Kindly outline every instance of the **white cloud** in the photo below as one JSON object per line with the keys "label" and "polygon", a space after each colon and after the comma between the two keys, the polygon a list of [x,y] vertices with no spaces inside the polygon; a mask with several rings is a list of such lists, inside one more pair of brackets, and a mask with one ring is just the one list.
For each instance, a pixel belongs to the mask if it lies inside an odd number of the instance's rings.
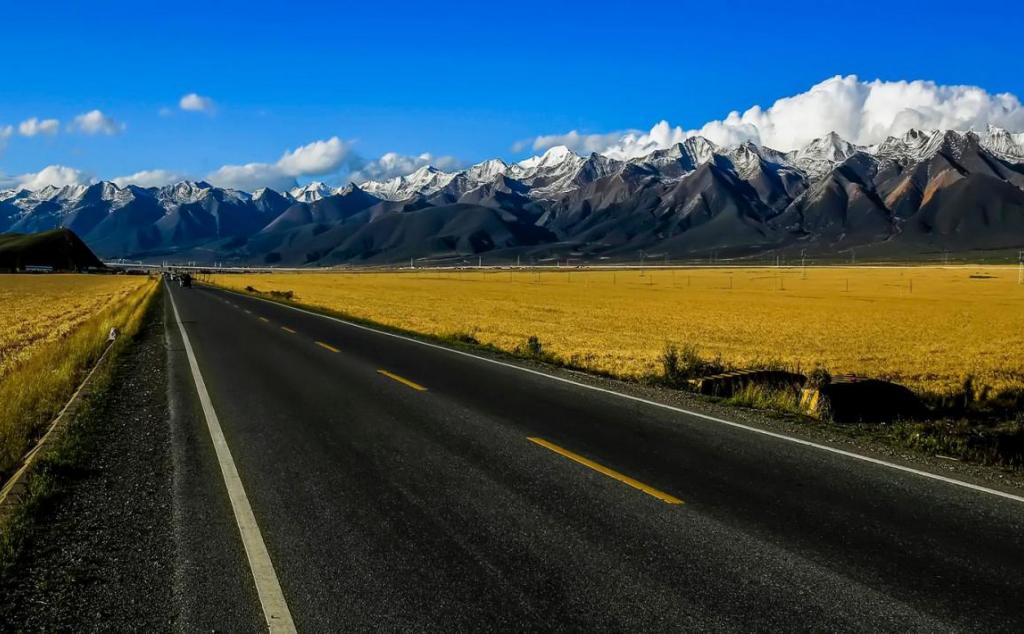
{"label": "white cloud", "polygon": [[912,128],[935,129],[981,129],[990,124],[1015,130],[1024,129],[1024,108],[1017,97],[1008,93],[992,94],[976,86],[943,86],[930,81],[863,82],[852,75],[833,77],[814,86],[807,92],[779,100],[766,110],[755,106],[742,113],[732,112],[725,120],[710,122],[695,132],[724,138],[745,137],[782,150],[796,149],[832,130],[847,140],[864,145],[877,143],[892,135],[900,135]]}
{"label": "white cloud", "polygon": [[[364,160],[353,153],[350,143],[335,136],[325,140],[320,140],[283,152],[279,159],[272,163],[256,162],[234,165],[225,165],[206,176],[206,180],[218,186],[250,191],[263,187],[269,187],[281,191],[294,187],[298,178],[328,175],[342,176],[347,174],[347,180],[359,183],[369,180],[381,180],[408,174],[426,165],[431,165],[443,170],[454,170],[462,167],[462,163],[452,156],[438,156],[428,153],[413,156],[390,152],[374,160]],[[96,181],[90,175],[76,169],[59,165],[51,165],[38,172],[0,179],[0,185],[36,189],[51,185],[88,184]],[[184,180],[187,176],[170,170],[145,170],[111,179],[119,187],[134,185],[145,187],[157,187]],[[11,134],[8,126],[0,129],[0,141]]]}
{"label": "white cloud", "polygon": [[193,92],[182,96],[179,102],[179,106],[182,110],[194,112],[201,112],[212,113],[215,109],[215,102],[210,98]]}
{"label": "white cloud", "polygon": [[74,118],[70,126],[71,130],[90,135],[104,134],[107,135],[113,135],[123,131],[126,126],[96,108],[94,110],[78,115]]}
{"label": "white cloud", "polygon": [[250,163],[242,165],[225,165],[207,176],[207,180],[216,185],[245,190],[251,190],[263,187],[270,187],[276,189],[285,189],[295,185],[297,176],[319,176],[337,172],[354,158],[351,152],[351,145],[335,136],[325,140],[319,140],[286,152],[274,163]]}
{"label": "white cloud", "polygon": [[357,165],[357,169],[348,176],[349,181],[359,183],[372,180],[377,181],[386,180],[398,176],[404,176],[426,165],[432,165],[442,170],[450,170],[457,169],[462,165],[456,158],[449,156],[436,157],[429,153],[425,153],[415,156],[403,155],[393,152],[388,152],[377,159],[369,161],[360,161]]}
{"label": "white cloud", "polygon": [[35,117],[33,117],[19,123],[18,132],[23,136],[30,137],[42,134],[51,136],[56,134],[59,130],[60,122],[56,119],[45,119],[41,120]]}
{"label": "white cloud", "polygon": [[14,129],[12,125],[7,125],[5,126],[0,126],[0,151],[4,150],[6,146],[8,139],[14,134]]}
{"label": "white cloud", "polygon": [[528,142],[534,151],[540,151],[556,146],[564,145],[581,154],[600,153],[620,160],[645,155],[657,149],[665,148],[685,140],[687,133],[678,127],[671,127],[667,121],[661,121],[646,133],[639,130],[631,130],[602,134],[581,134],[575,130],[565,134],[540,136]]}
{"label": "white cloud", "polygon": [[372,160],[363,159],[352,152],[352,144],[335,136],[325,140],[319,140],[283,153],[275,163],[256,162],[237,165],[225,165],[206,176],[206,180],[215,185],[249,191],[264,187],[285,190],[295,186],[298,178],[329,175],[344,176],[344,180],[360,183],[370,180],[382,180],[408,174],[426,165],[432,165],[443,170],[452,170],[461,167],[460,161],[450,156],[438,156],[428,153],[413,156],[390,152]]}
{"label": "white cloud", "polygon": [[284,173],[295,176],[304,175],[322,175],[336,171],[350,153],[350,145],[335,136],[327,140],[318,140],[290,151],[286,151],[275,165]]}
{"label": "white cloud", "polygon": [[15,177],[16,184],[20,187],[31,190],[38,190],[50,185],[58,187],[87,184],[93,182],[92,177],[77,169],[60,165],[50,165],[35,173],[28,173]]}
{"label": "white cloud", "polygon": [[184,180],[185,176],[175,172],[159,169],[154,170],[143,170],[130,175],[117,177],[111,180],[119,187],[124,187],[128,185],[135,185],[141,187],[159,187]]}
{"label": "white cloud", "polygon": [[575,130],[562,134],[544,135],[520,141],[512,146],[512,152],[520,152],[529,149],[536,151],[542,151],[551,147],[564,145],[571,148],[579,153],[588,154],[592,152],[602,152],[615,143],[626,134],[639,133],[638,131],[622,131],[603,134],[583,134]]}
{"label": "white cloud", "polygon": [[268,187],[280,191],[288,189],[296,185],[295,177],[281,172],[274,164],[262,163],[251,163],[242,165],[226,165],[211,173],[205,179],[217,186],[249,191],[264,187]]}
{"label": "white cloud", "polygon": [[1015,95],[1008,93],[990,93],[980,87],[960,85],[940,85],[930,81],[862,81],[855,75],[832,77],[795,96],[780,99],[767,108],[754,106],[741,113],[735,110],[722,119],[708,122],[696,129],[688,129],[662,121],[646,132],[632,130],[603,134],[581,134],[575,131],[560,135],[541,136],[517,144],[513,149],[520,151],[529,147],[536,151],[557,145],[567,145],[577,151],[587,153],[595,151],[617,158],[641,156],[655,149],[662,149],[692,136],[701,135],[720,145],[732,145],[751,140],[786,152],[833,131],[851,142],[863,145],[878,143],[891,135],[900,135],[912,128],[929,129],[981,129],[990,124],[1016,131],[1024,130],[1024,107]]}

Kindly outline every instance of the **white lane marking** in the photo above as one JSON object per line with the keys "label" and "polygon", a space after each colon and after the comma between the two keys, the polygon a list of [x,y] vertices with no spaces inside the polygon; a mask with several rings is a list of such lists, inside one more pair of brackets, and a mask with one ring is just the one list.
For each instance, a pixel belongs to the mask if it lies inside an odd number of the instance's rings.
{"label": "white lane marking", "polygon": [[1019,502],[1024,502],[1024,496],[1017,495],[871,457],[775,432],[770,431],[647,399],[549,374],[510,363],[477,355],[395,333],[389,332],[331,316],[262,298],[256,297],[217,287],[227,292],[251,299],[262,301],[371,332],[407,341],[428,347],[467,357],[582,388],[615,396],[636,402],[759,434],[885,467]]}
{"label": "white lane marking", "polygon": [[173,312],[179,328],[189,363],[235,517],[270,633],[295,633],[296,629],[268,552],[211,401],[194,353],[171,292],[169,291]]}

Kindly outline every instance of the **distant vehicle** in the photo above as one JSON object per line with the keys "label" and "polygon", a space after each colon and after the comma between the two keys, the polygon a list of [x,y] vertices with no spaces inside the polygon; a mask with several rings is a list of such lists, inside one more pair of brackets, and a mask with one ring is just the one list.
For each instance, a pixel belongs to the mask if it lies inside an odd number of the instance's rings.
{"label": "distant vehicle", "polygon": [[191,288],[192,284],[192,279],[191,275],[187,273],[184,273],[179,276],[179,283],[182,288]]}

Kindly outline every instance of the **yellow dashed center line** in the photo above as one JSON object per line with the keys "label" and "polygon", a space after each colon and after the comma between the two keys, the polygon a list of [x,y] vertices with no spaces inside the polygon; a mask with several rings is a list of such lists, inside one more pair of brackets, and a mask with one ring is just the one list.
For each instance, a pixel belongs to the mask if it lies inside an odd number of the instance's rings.
{"label": "yellow dashed center line", "polygon": [[414,382],[392,373],[382,369],[378,369],[377,372],[382,375],[405,385],[417,391],[427,391],[427,388]]}
{"label": "yellow dashed center line", "polygon": [[682,500],[602,465],[538,437],[528,437],[527,440],[609,477],[624,483],[645,493],[659,499],[668,504],[679,505],[683,504]]}
{"label": "yellow dashed center line", "polygon": [[264,317],[260,316],[259,318],[261,321],[269,323],[269,319],[268,319]]}
{"label": "yellow dashed center line", "polygon": [[244,309],[244,313],[245,312],[249,314],[251,314],[251,310],[249,309]]}
{"label": "yellow dashed center line", "polygon": [[281,326],[281,329],[292,334],[294,334],[297,332],[296,331],[290,328],[285,326]]}
{"label": "yellow dashed center line", "polygon": [[316,345],[317,345],[332,352],[336,353],[340,352],[340,350],[330,345],[320,341],[315,341]]}

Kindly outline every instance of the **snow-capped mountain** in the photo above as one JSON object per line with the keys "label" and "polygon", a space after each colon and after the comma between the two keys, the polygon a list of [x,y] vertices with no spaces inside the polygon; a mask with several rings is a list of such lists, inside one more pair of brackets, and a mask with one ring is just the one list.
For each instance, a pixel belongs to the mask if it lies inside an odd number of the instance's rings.
{"label": "snow-capped mountain", "polygon": [[385,181],[369,181],[361,185],[362,190],[387,200],[400,200],[410,198],[416,195],[427,195],[437,191],[446,185],[455,177],[455,173],[445,172],[431,166],[423,166],[412,173],[404,176],[395,177]]}
{"label": "snow-capped mountain", "polygon": [[464,172],[469,180],[476,183],[484,183],[494,180],[497,176],[507,174],[510,166],[501,159],[492,159],[473,165]]}
{"label": "snow-capped mountain", "polygon": [[793,165],[804,171],[813,178],[817,178],[828,172],[834,165],[847,159],[860,149],[857,146],[843,139],[834,131],[825,136],[813,140],[804,147],[786,154],[786,159]]}
{"label": "snow-capped mountain", "polygon": [[547,169],[558,169],[562,168],[567,164],[579,163],[580,157],[566,146],[560,145],[549,148],[541,155],[532,157],[521,161],[516,164],[518,175],[525,175],[535,173]]}
{"label": "snow-capped mountain", "polygon": [[316,182],[312,182],[306,185],[293,188],[288,192],[292,199],[301,202],[314,202],[327,197],[333,194],[335,190],[321,182]]}
{"label": "snow-capped mountain", "polygon": [[832,253],[853,247],[894,254],[983,249],[987,252],[1024,247],[1024,135],[990,127],[982,131],[912,130],[869,147],[857,146],[832,133],[787,153],[749,142],[722,148],[699,136],[624,162],[595,153],[584,157],[561,145],[514,164],[495,158],[452,173],[425,166],[408,175],[334,189],[316,181],[284,193],[264,188],[251,194],[188,180],[156,189],[107,183],[0,192],[0,232],[32,232],[58,227],[70,227],[103,256],[163,257],[183,253],[190,258],[297,264],[406,260],[410,257],[459,258],[468,253],[549,257],[572,253],[574,257],[629,258],[640,252],[663,252],[674,257],[699,257],[709,252],[738,256],[795,249]]}
{"label": "snow-capped mountain", "polygon": [[1017,161],[1024,160],[1024,132],[1018,133],[1011,133],[1003,129],[990,125],[981,137],[981,141],[984,146],[994,154],[1002,158]]}
{"label": "snow-capped mountain", "polygon": [[508,175],[528,185],[542,194],[571,188],[571,182],[582,167],[585,159],[565,146],[555,146],[545,151],[542,155],[529,158],[511,166]]}
{"label": "snow-capped mountain", "polygon": [[679,176],[694,170],[700,165],[712,161],[720,150],[715,144],[703,137],[697,136],[688,138],[684,141],[662,150],[656,150],[645,156],[629,160],[633,164],[651,167],[663,174]]}
{"label": "snow-capped mountain", "polygon": [[188,204],[198,202],[212,191],[213,186],[205,182],[184,181],[165,187],[159,189],[157,197],[160,201],[172,204]]}

